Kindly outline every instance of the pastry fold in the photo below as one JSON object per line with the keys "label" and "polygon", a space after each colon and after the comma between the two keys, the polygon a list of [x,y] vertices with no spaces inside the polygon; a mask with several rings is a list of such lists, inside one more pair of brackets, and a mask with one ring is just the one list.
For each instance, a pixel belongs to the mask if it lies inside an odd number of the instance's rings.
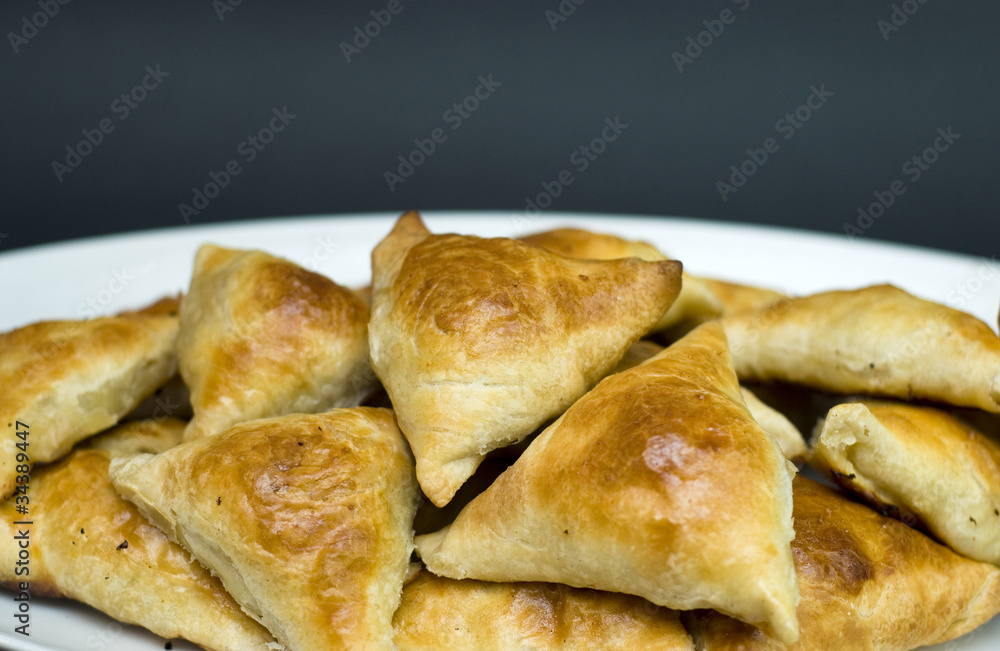
{"label": "pastry fold", "polygon": [[786,294],[773,289],[710,278],[701,278],[702,281],[722,305],[724,315],[747,310],[757,310],[765,307],[778,300],[787,298]]}
{"label": "pastry fold", "polygon": [[494,583],[471,580],[457,581],[421,571],[419,575],[405,586],[401,604],[394,616],[395,642],[400,651],[478,650],[485,649],[580,650],[655,649],[665,651],[693,651],[692,641],[680,621],[678,613],[633,596],[571,587],[553,583]]}
{"label": "pastry fold", "polygon": [[[92,439],[55,464],[39,467],[32,476],[26,501],[16,495],[0,506],[0,585],[14,589],[20,581],[29,581],[32,596],[68,597],[85,603],[120,621],[139,625],[166,639],[185,638],[207,649],[238,651],[266,651],[273,636],[246,615],[212,575],[118,495],[107,476],[111,458],[136,452],[158,453],[179,444],[186,423],[171,419],[159,421],[139,421],[123,425]],[[18,541],[15,536],[26,532],[31,547],[29,574],[17,575]],[[28,516],[16,512],[18,505],[27,505]],[[18,524],[28,519],[32,525]]]}
{"label": "pastry fold", "polygon": [[760,426],[777,441],[785,457],[790,460],[797,462],[803,462],[809,457],[809,450],[804,438],[800,432],[783,413],[764,402],[759,398],[748,388],[740,386],[741,395],[747,407]]}
{"label": "pastry fold", "polygon": [[863,393],[904,398],[919,398],[1000,413],[1000,339],[988,325],[969,314],[916,297],[892,285],[879,285],[851,291],[834,291],[778,301],[760,310],[739,312],[722,318],[741,380],[778,380],[797,383],[839,393]]}
{"label": "pastry fold", "polygon": [[1000,611],[1000,571],[996,566],[964,558],[903,524],[846,499],[823,486],[799,476],[794,481],[796,537],[792,543],[801,597],[797,611],[801,634],[797,643],[788,646],[770,638],[755,628],[713,612],[699,612],[688,622],[698,648],[707,651],[747,651],[764,650],[825,651],[832,648],[862,651],[901,651],[952,640],[973,630]]}
{"label": "pastry fold", "polygon": [[[67,454],[76,442],[112,426],[170,378],[177,369],[176,345],[178,329],[176,301],[159,302],[146,310],[80,321],[52,321],[35,323],[0,335],[0,442],[4,451],[15,451],[18,431],[29,430],[30,464],[53,461]],[[15,453],[0,453],[0,497],[9,496],[15,489]]]}
{"label": "pastry fold", "polygon": [[390,410],[359,407],[312,415],[297,414],[242,423],[221,434],[190,441],[156,456],[144,454],[112,461],[110,473],[118,492],[137,505],[142,513],[214,572],[246,613],[264,625],[280,643],[295,651],[392,647],[391,616],[397,607],[412,548],[412,523],[418,495],[411,458]]}
{"label": "pastry fold", "polygon": [[879,401],[838,404],[817,428],[813,444],[815,464],[829,473],[837,483],[862,496],[879,509],[897,514],[905,521],[921,524],[953,550],[970,558],[1000,565],[1000,444],[949,414],[935,408]]}
{"label": "pastry fold", "polygon": [[430,234],[417,213],[406,213],[372,254],[374,304],[369,331],[372,365],[392,401],[400,425],[415,454],[417,476],[424,493],[437,505],[445,505],[490,450],[517,442],[560,413],[614,367],[629,346],[651,329],[679,292],[681,265],[675,261],[646,262],[635,258],[611,261],[573,260],[512,239]]}
{"label": "pastry fold", "polygon": [[797,595],[790,544],[793,535],[791,477],[794,473],[774,439],[761,429],[743,403],[722,330],[718,324],[708,322],[639,367],[607,377],[533,441],[523,455],[486,490],[467,505],[448,528],[416,538],[417,551],[429,570],[441,576],[497,581],[543,581],[634,594],[671,609],[714,608],[763,627],[789,643],[797,637],[795,610]]}
{"label": "pastry fold", "polygon": [[368,363],[367,328],[369,309],[366,300],[355,292],[291,262],[260,251],[237,250],[204,244],[197,253],[190,289],[181,306],[178,352],[182,377],[189,388],[194,416],[185,435],[187,440],[218,433],[240,422],[292,413],[315,413],[336,407],[355,407],[371,391],[376,380]]}
{"label": "pastry fold", "polygon": [[[523,236],[521,240],[570,258],[606,260],[634,257],[650,261],[670,259],[653,245],[644,241],[628,240],[612,234],[599,233],[577,228],[560,228]],[[672,329],[687,331],[699,324],[718,316],[723,312],[723,305],[701,278],[682,273],[681,289],[675,301],[654,327],[653,331]]]}
{"label": "pastry fold", "polygon": [[[808,448],[802,435],[786,416],[758,398],[750,389],[740,386],[741,397],[754,418],[768,434],[772,435],[778,443],[787,459],[798,462],[805,461],[808,456]],[[648,340],[641,340],[630,346],[612,373],[620,372],[635,367],[662,351],[664,347]]]}

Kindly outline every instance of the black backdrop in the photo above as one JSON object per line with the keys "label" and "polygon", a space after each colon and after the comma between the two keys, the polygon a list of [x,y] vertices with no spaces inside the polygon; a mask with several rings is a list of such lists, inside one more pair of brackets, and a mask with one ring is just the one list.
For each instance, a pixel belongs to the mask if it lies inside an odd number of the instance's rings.
{"label": "black backdrop", "polygon": [[468,3],[407,0],[352,2],[230,0],[166,3],[5,0],[0,6],[3,152],[0,167],[0,250],[102,233],[283,215],[418,209],[493,209],[513,213],[537,206],[550,210],[672,215],[789,226],[873,238],[994,256],[1000,243],[996,198],[1000,129],[996,117],[999,97],[998,3],[924,0],[765,3],[761,0],[611,3],[607,0]]}

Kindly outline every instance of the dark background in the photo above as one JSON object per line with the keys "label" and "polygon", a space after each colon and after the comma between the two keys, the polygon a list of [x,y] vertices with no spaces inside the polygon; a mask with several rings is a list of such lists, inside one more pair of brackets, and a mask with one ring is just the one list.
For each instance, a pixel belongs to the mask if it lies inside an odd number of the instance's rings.
{"label": "dark background", "polygon": [[[566,169],[573,178],[550,203],[549,210],[684,216],[789,226],[843,234],[845,222],[858,227],[858,210],[899,180],[906,191],[876,218],[861,219],[862,236],[993,256],[1000,242],[996,198],[1000,129],[997,124],[1000,3],[856,0],[832,3],[742,1],[613,3],[608,0],[470,3],[399,0],[402,10],[348,62],[342,50],[388,1],[268,3],[258,0],[164,3],[4,0],[0,13],[2,85],[0,251],[52,241],[138,229],[290,215],[390,210],[490,209],[516,213]],[[722,199],[717,186],[771,136],[778,146],[737,191]],[[439,127],[447,138],[391,191],[385,176]],[[572,154],[601,135],[607,118],[629,126],[583,171]],[[902,167],[950,128],[959,138],[915,179]],[[233,159],[240,170],[197,215],[180,211]],[[447,111],[489,77],[500,83],[457,128]],[[247,138],[267,127],[274,108],[296,116],[249,162]],[[168,74],[124,118],[121,99],[146,77],[148,67]],[[814,88],[831,94],[797,129],[778,122],[805,103]],[[114,128],[94,147],[77,144],[104,120]],[[67,164],[67,146],[88,153],[58,179],[52,162]],[[696,54],[679,72],[674,52]],[[551,16],[561,8],[569,15],[552,27]],[[713,23],[727,9],[731,24]],[[699,53],[688,39],[708,43]],[[24,28],[34,15],[41,28]]]}

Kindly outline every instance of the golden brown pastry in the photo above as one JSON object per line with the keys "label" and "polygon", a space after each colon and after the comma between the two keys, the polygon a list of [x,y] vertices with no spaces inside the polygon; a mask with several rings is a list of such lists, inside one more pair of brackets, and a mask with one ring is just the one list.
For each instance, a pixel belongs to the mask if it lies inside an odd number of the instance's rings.
{"label": "golden brown pastry", "polygon": [[763,308],[776,301],[788,297],[783,293],[772,289],[709,278],[702,278],[701,280],[723,305],[723,314],[729,314],[746,310],[755,310]]}
{"label": "golden brown pastry", "polygon": [[789,643],[798,636],[794,611],[797,595],[790,545],[792,526],[791,464],[783,458],[779,446],[754,420],[742,401],[721,326],[714,322],[703,325],[660,354],[634,369],[609,376],[545,430],[493,485],[467,505],[449,528],[415,538],[418,552],[428,569],[441,576],[497,581],[544,581],[638,595],[656,604],[683,610],[710,607],[765,627]]}
{"label": "golden brown pastry", "polygon": [[[755,394],[741,385],[740,390],[744,402],[758,424],[777,441],[787,459],[798,462],[805,461],[808,455],[808,448],[801,433],[782,413],[760,400]],[[640,340],[631,346],[612,373],[620,372],[635,367],[662,351],[664,347],[647,340]]]}
{"label": "golden brown pastry", "polygon": [[[243,613],[218,580],[142,516],[135,507],[118,496],[107,475],[111,457],[138,451],[158,453],[179,443],[186,423],[171,419],[140,421],[123,425],[90,440],[57,463],[40,467],[32,474],[27,501],[13,497],[0,506],[0,584],[9,589],[29,580],[31,596],[63,596],[84,602],[118,620],[142,626],[167,639],[182,637],[208,649],[240,651],[250,650],[265,651],[273,638],[266,630]],[[30,562],[18,567],[19,533],[29,539]],[[27,504],[28,514],[19,514],[16,507]],[[17,575],[18,569],[27,569],[28,574]],[[31,521],[31,525],[18,525],[18,521]]]}
{"label": "golden brown pastry", "polygon": [[410,454],[389,410],[360,407],[340,409],[317,415],[296,414],[239,424],[223,433],[185,443],[159,455],[142,455],[113,461],[109,475],[120,493],[138,506],[140,511],[215,573],[245,612],[261,623],[287,648],[302,651],[347,648],[392,648],[391,616],[398,604],[412,548],[412,523],[418,494]]}
{"label": "golden brown pastry", "polygon": [[628,240],[612,234],[600,233],[579,228],[565,227],[527,235],[518,239],[530,244],[544,248],[564,256],[579,259],[596,259],[605,260],[635,257],[652,261],[668,259],[668,258],[653,245],[647,242],[635,240]]}
{"label": "golden brown pastry", "polygon": [[157,300],[152,303],[135,310],[126,310],[119,313],[118,316],[167,316],[176,317],[178,316],[183,295],[179,293],[176,295],[166,296]]}
{"label": "golden brown pastry", "polygon": [[[648,242],[628,240],[611,234],[598,233],[578,228],[560,228],[523,236],[521,240],[570,258],[606,260],[634,257],[649,261],[665,260],[669,258]],[[719,316],[724,307],[700,278],[683,273],[681,289],[677,298],[653,329],[659,331],[671,329],[682,334],[703,322]]]}
{"label": "golden brown pastry", "polygon": [[370,333],[372,365],[390,397],[400,425],[415,453],[417,477],[424,492],[438,506],[445,505],[490,450],[517,442],[560,413],[615,366],[628,347],[650,329],[678,295],[681,263],[671,261],[647,262],[635,258],[610,261],[573,260],[512,239],[430,234],[416,213],[406,213],[372,255],[374,296]]}
{"label": "golden brown pastry", "polygon": [[666,651],[693,651],[694,647],[676,612],[657,606],[635,596],[584,589],[549,583],[493,583],[471,580],[459,581],[440,577],[422,570],[416,578],[405,586],[401,604],[394,616],[395,641],[400,651],[479,650],[485,649],[580,650],[656,649]]}
{"label": "golden brown pastry", "polygon": [[75,450],[90,450],[106,452],[111,456],[130,456],[143,453],[157,454],[172,448],[181,443],[186,421],[171,417],[163,417],[129,421],[87,439],[76,446]]}
{"label": "golden brown pastry", "polygon": [[796,644],[784,645],[750,626],[713,612],[699,612],[690,629],[700,650],[715,651],[793,650],[798,651],[825,651],[832,649],[899,651],[942,642],[964,635],[992,617],[1000,608],[1000,571],[995,566],[963,558],[907,526],[847,500],[827,488],[800,476],[794,482],[796,536],[792,543],[801,598],[797,610],[801,636]]}
{"label": "golden brown pastry", "polygon": [[835,291],[779,301],[758,311],[736,313],[722,318],[740,380],[782,380],[842,393],[864,393],[906,398],[919,398],[1000,412],[1000,339],[986,324],[971,315],[914,296],[887,284],[850,291]]}
{"label": "golden brown pastry", "polygon": [[367,302],[358,294],[296,264],[259,251],[233,250],[205,244],[197,254],[190,290],[182,303],[179,345],[180,371],[190,390],[194,416],[185,435],[187,441],[220,432],[239,422],[291,413],[314,413],[335,407],[355,407],[372,389],[375,379],[368,364],[367,327],[369,312]]}
{"label": "golden brown pastry", "polygon": [[951,415],[937,409],[890,402],[864,401],[835,406],[817,429],[813,444],[815,464],[830,473],[839,484],[861,495],[874,504],[899,513],[905,521],[918,521],[952,549],[972,559],[1000,564],[1000,445]]}
{"label": "golden brown pastry", "polygon": [[[111,427],[172,376],[177,368],[176,347],[178,320],[175,314],[163,313],[158,304],[147,310],[81,321],[52,321],[35,323],[0,335],[0,424],[3,428],[0,448],[16,452],[17,431],[28,429],[30,464],[53,461],[68,453],[74,444],[86,437]],[[15,453],[0,453],[0,498],[9,496],[15,488]]]}

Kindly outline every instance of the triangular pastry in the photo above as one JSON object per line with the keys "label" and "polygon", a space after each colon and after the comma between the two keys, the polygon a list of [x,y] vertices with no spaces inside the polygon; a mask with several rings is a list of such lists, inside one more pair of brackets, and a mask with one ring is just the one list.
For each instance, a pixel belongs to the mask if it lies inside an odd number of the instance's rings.
{"label": "triangular pastry", "polygon": [[837,483],[859,494],[882,510],[900,514],[904,521],[919,523],[957,552],[970,558],[1000,565],[1000,444],[949,414],[935,408],[880,401],[863,401],[835,406],[818,427],[813,443],[815,464],[830,473]]}
{"label": "triangular pastry", "polygon": [[517,442],[560,413],[615,366],[628,347],[652,327],[676,297],[680,283],[680,263],[673,261],[646,262],[635,258],[610,261],[573,260],[512,239],[430,234],[416,213],[406,213],[372,254],[374,296],[370,333],[372,365],[391,399],[400,426],[414,450],[418,480],[425,494],[437,505],[445,505],[490,450]]}
{"label": "triangular pastry", "polygon": [[653,604],[635,596],[577,588],[551,583],[497,583],[443,578],[422,570],[417,577],[405,586],[401,604],[394,616],[395,642],[400,651],[417,651],[502,649],[573,650],[580,651],[634,649],[655,649],[663,651],[693,651],[694,647],[676,612]]}
{"label": "triangular pastry", "polygon": [[761,400],[748,388],[740,386],[741,395],[747,407],[760,426],[777,441],[785,457],[790,460],[797,462],[804,462],[809,454],[808,447],[802,434],[790,421],[784,414]]}
{"label": "triangular pastry", "polygon": [[[0,584],[11,589],[28,580],[31,596],[67,597],[87,604],[120,621],[141,626],[166,639],[182,637],[211,650],[266,651],[273,638],[264,628],[245,615],[217,579],[141,515],[135,506],[119,497],[107,475],[112,457],[135,452],[160,452],[180,443],[185,423],[170,418],[159,421],[139,421],[120,426],[89,441],[57,463],[36,468],[25,500],[19,493],[0,506]],[[19,535],[30,542],[30,561],[18,566]],[[17,513],[17,506],[26,506],[27,514]],[[29,573],[18,575],[18,569],[27,569]]]}
{"label": "triangular pastry", "polygon": [[356,406],[370,391],[376,381],[368,363],[367,332],[369,309],[366,301],[357,293],[289,261],[258,251],[234,250],[206,244],[198,250],[189,292],[182,304],[178,351],[181,374],[190,389],[194,415],[186,434],[187,441],[220,432],[239,422],[291,413],[316,413],[330,408]]}
{"label": "triangular pastry", "polygon": [[792,526],[791,464],[784,459],[776,442],[757,425],[741,399],[721,326],[708,322],[639,367],[609,376],[545,430],[493,485],[467,505],[448,528],[416,538],[417,551],[429,570],[442,576],[497,581],[545,581],[639,595],[656,604],[678,609],[715,608],[769,629],[790,643],[798,635],[794,612],[797,595],[790,545]]}
{"label": "triangular pastry", "polygon": [[723,306],[723,314],[729,314],[746,310],[755,310],[763,308],[780,299],[787,298],[786,294],[773,289],[710,278],[701,278],[701,280],[714,295]]}
{"label": "triangular pastry", "polygon": [[[582,259],[607,260],[634,257],[650,261],[670,259],[653,245],[644,241],[628,240],[611,234],[599,233],[577,228],[558,228],[521,237],[522,241],[541,247],[567,257]],[[653,331],[673,330],[685,332],[703,322],[719,316],[723,310],[723,306],[710,289],[701,279],[684,272],[682,276],[681,290],[674,302],[654,327]]]}
{"label": "triangular pastry", "polygon": [[[808,448],[802,435],[786,416],[761,400],[751,391],[741,385],[740,390],[743,399],[752,416],[764,430],[775,438],[787,459],[798,462],[804,462],[808,456]],[[641,340],[630,346],[612,373],[620,372],[635,367],[662,351],[664,347],[647,340]]]}
{"label": "triangular pastry", "polygon": [[826,487],[799,476],[794,481],[796,537],[792,543],[801,597],[797,612],[801,632],[797,644],[784,645],[751,626],[713,612],[700,612],[688,622],[698,648],[707,651],[826,651],[833,649],[901,651],[954,639],[973,630],[1000,610],[1000,568],[964,558],[907,526],[839,496]]}
{"label": "triangular pastry", "polygon": [[[67,454],[74,444],[86,437],[111,427],[171,377],[177,369],[176,345],[178,329],[176,305],[173,301],[173,315],[160,302],[146,310],[80,321],[52,321],[35,323],[0,335],[0,419],[2,450],[14,451],[18,431],[30,430],[30,463],[50,462]],[[0,498],[9,496],[15,488],[15,453],[0,453]]]}
{"label": "triangular pastry", "polygon": [[410,454],[389,410],[359,407],[312,415],[297,414],[239,424],[221,434],[191,441],[156,456],[142,455],[113,461],[110,473],[118,492],[138,506],[139,510],[214,572],[245,611],[262,624],[286,647],[299,651],[345,648],[392,648],[391,616],[398,604],[412,548],[412,525],[418,493]]}
{"label": "triangular pastry", "polygon": [[76,446],[75,451],[87,450],[104,452],[111,456],[130,456],[143,453],[158,454],[174,447],[182,442],[184,429],[187,423],[182,419],[171,417],[161,417],[157,418],[130,419],[113,428],[87,439]]}
{"label": "triangular pastry", "polygon": [[964,312],[918,298],[890,285],[880,285],[852,291],[835,291],[782,300],[760,310],[739,312],[722,318],[740,380],[778,380],[797,383],[840,393],[865,393],[904,398],[918,398],[1000,412],[1000,339],[984,322]]}

